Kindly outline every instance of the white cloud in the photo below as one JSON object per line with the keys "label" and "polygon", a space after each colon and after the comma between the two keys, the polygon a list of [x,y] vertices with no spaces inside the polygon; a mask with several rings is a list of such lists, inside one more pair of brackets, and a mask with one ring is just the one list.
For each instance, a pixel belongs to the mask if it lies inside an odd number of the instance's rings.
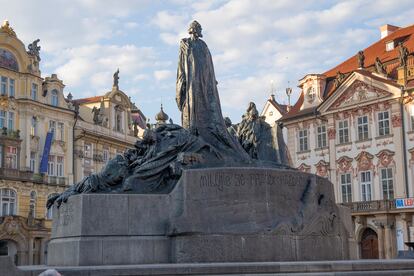
{"label": "white cloud", "polygon": [[157,70],[155,71],[154,72],[154,76],[157,81],[161,81],[171,78],[173,76],[173,72],[169,70]]}

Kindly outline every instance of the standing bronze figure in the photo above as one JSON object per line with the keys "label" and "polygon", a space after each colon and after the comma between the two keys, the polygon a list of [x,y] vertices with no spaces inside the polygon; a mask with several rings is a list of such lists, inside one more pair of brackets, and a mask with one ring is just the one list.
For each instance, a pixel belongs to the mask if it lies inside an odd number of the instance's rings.
{"label": "standing bronze figure", "polygon": [[209,50],[205,42],[200,39],[202,36],[202,27],[197,21],[193,21],[188,30],[190,37],[182,39],[180,43],[179,59],[177,72],[176,93],[176,99],[179,110],[182,112],[182,126],[193,134],[201,137],[205,141],[210,144],[225,151],[231,151],[231,154],[243,159],[248,159],[247,155],[238,143],[228,134],[222,114],[212,58]]}

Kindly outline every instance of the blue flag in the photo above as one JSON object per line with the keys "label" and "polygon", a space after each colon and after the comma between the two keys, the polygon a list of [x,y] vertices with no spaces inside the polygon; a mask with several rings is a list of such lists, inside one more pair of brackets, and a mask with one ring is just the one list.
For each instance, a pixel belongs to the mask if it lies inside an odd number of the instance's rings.
{"label": "blue flag", "polygon": [[42,159],[40,165],[39,172],[42,173],[46,173],[48,168],[48,159],[51,147],[53,136],[53,130],[52,132],[48,132],[46,137]]}

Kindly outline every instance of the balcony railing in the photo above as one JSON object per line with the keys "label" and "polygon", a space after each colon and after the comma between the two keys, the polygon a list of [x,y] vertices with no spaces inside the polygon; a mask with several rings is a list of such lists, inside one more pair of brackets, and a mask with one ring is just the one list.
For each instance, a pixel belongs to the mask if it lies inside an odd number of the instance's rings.
{"label": "balcony railing", "polygon": [[0,178],[5,178],[18,180],[27,181],[31,181],[33,176],[33,173],[30,171],[22,171],[17,169],[5,168],[0,168]]}
{"label": "balcony railing", "polygon": [[67,178],[65,177],[49,176],[47,178],[47,183],[53,185],[67,185]]}
{"label": "balcony railing", "polygon": [[350,208],[352,213],[356,213],[377,212],[388,212],[396,209],[395,202],[395,200],[376,200],[374,201],[366,201],[358,202],[346,203],[342,203],[342,206],[343,205]]}

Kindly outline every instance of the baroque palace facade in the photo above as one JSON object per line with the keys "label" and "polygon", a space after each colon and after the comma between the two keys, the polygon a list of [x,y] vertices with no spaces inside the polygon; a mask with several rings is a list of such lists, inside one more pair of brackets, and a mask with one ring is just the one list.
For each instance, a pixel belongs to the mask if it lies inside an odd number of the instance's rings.
{"label": "baroque palace facade", "polygon": [[72,99],[70,92],[66,99],[63,92],[65,86],[56,74],[42,78],[40,68],[40,48],[36,39],[27,49],[6,20],[0,28],[0,255],[10,255],[18,265],[43,264],[47,257],[47,245],[50,235],[52,213],[45,208],[48,197],[61,192],[87,175],[99,171],[108,159],[133,145],[145,127],[146,118],[118,86],[118,78],[114,84],[112,90],[99,97],[84,99]]}
{"label": "baroque palace facade", "polygon": [[360,248],[356,254],[359,258],[395,258],[399,251],[407,250],[406,241],[414,242],[414,203],[411,199],[414,191],[414,69],[414,26],[402,28],[386,25],[381,28],[381,39],[342,63],[328,71],[321,74],[309,74],[299,80],[300,96],[295,105],[280,119],[287,131],[287,142],[292,165],[302,171],[313,173],[328,178],[334,185],[336,201],[351,208],[355,236]]}

